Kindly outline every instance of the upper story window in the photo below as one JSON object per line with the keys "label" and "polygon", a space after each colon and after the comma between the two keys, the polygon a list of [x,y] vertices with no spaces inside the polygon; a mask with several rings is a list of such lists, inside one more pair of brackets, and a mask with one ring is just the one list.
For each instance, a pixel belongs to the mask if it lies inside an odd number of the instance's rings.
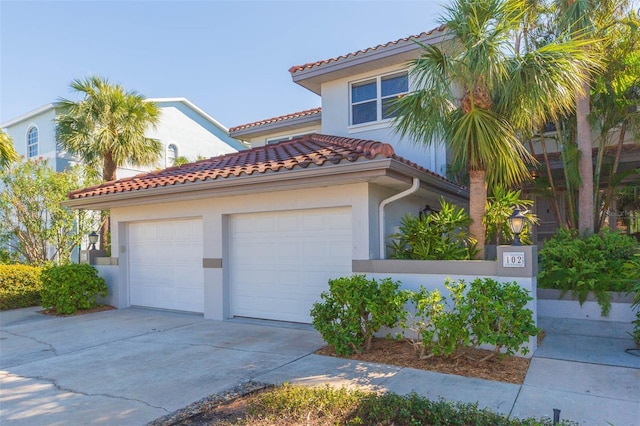
{"label": "upper story window", "polygon": [[169,144],[167,148],[167,154],[166,159],[167,165],[174,165],[175,161],[175,160],[178,156],[178,147],[174,144]]}
{"label": "upper story window", "polygon": [[380,121],[394,117],[397,115],[391,107],[393,100],[404,94],[408,93],[408,72],[403,72],[382,76],[351,84],[351,125]]}
{"label": "upper story window", "polygon": [[30,158],[38,156],[38,144],[39,140],[38,129],[34,126],[29,129],[27,133],[27,158]]}

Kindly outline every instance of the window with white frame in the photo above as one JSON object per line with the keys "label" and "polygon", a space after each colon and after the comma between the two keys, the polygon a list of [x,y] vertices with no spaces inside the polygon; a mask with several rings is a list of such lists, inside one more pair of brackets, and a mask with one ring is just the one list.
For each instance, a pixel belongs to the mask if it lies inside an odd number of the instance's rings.
{"label": "window with white frame", "polygon": [[169,144],[167,148],[167,151],[166,162],[168,166],[174,165],[175,160],[178,156],[178,147],[174,144]]}
{"label": "window with white frame", "polygon": [[351,125],[355,125],[385,120],[395,117],[397,114],[392,107],[394,100],[408,92],[408,72],[407,71],[381,76],[358,82],[352,83],[350,88],[351,94]]}
{"label": "window with white frame", "polygon": [[27,133],[27,158],[30,158],[38,156],[38,148],[39,136],[37,127],[34,126],[29,129]]}

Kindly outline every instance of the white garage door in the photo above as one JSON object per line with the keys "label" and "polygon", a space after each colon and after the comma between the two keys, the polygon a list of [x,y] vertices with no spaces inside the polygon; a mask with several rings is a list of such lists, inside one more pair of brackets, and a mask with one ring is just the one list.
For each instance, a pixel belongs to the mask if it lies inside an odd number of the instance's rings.
{"label": "white garage door", "polygon": [[235,215],[230,219],[230,261],[229,270],[231,315],[237,316],[307,323],[311,322],[309,312],[314,302],[319,301],[321,292],[328,290],[328,279],[350,275],[352,270],[352,233],[350,208],[333,208]]}
{"label": "white garage door", "polygon": [[204,312],[204,294],[203,285],[204,277],[202,265],[203,252],[202,231],[202,223],[200,219],[193,220],[180,220],[133,223],[129,225],[129,270],[130,304],[134,305],[195,312]]}

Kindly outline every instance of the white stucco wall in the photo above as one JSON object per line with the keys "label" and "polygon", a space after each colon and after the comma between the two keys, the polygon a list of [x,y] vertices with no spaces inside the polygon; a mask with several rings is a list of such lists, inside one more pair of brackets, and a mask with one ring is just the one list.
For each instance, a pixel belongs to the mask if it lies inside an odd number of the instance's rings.
{"label": "white stucco wall", "polygon": [[395,66],[375,70],[322,84],[322,133],[362,139],[369,139],[389,143],[393,146],[397,155],[414,162],[434,172],[445,175],[447,161],[445,146],[440,144],[428,147],[413,143],[407,138],[401,138],[394,132],[391,120],[350,126],[350,83],[364,79],[404,70],[400,67]]}
{"label": "white stucco wall", "polygon": [[14,143],[14,146],[18,154],[26,157],[27,151],[27,132],[35,125],[38,129],[38,157],[47,158],[51,166],[55,166],[56,150],[55,125],[55,110],[52,108],[34,115],[5,128],[6,132],[10,135]]}
{"label": "white stucco wall", "polygon": [[224,131],[216,127],[211,123],[203,120],[201,116],[196,115],[183,104],[179,102],[158,103],[161,111],[159,125],[154,129],[150,127],[147,131],[147,136],[161,141],[164,150],[163,157],[159,166],[162,168],[172,166],[166,162],[167,146],[174,143],[178,148],[178,156],[185,156],[191,160],[195,160],[198,154],[207,158],[239,151],[230,145],[223,139],[231,139]]}

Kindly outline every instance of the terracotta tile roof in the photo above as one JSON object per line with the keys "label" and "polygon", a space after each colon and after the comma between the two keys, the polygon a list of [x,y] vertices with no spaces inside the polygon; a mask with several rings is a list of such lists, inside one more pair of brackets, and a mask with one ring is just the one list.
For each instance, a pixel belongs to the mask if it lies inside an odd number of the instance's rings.
{"label": "terracotta tile roof", "polygon": [[231,133],[263,125],[268,124],[285,121],[293,119],[307,116],[318,115],[321,113],[321,107],[311,109],[271,118],[262,120],[233,127],[230,128],[229,131]]}
{"label": "terracotta tile roof", "polygon": [[288,141],[247,150],[195,162],[105,183],[99,185],[70,192],[67,197],[72,200],[76,199],[162,187],[208,180],[223,179],[256,174],[273,173],[284,170],[301,169],[345,162],[355,162],[359,160],[370,160],[376,158],[392,158],[445,181],[442,177],[396,155],[392,146],[382,142],[316,134],[310,134]]}
{"label": "terracotta tile roof", "polygon": [[360,50],[333,58],[318,61],[301,65],[292,66],[289,70],[291,74],[328,63],[335,62],[348,58],[353,57],[373,51],[381,49],[411,40],[416,40],[422,37],[428,36],[434,33],[444,31],[445,26],[443,25],[429,31],[399,39],[397,40]]}

